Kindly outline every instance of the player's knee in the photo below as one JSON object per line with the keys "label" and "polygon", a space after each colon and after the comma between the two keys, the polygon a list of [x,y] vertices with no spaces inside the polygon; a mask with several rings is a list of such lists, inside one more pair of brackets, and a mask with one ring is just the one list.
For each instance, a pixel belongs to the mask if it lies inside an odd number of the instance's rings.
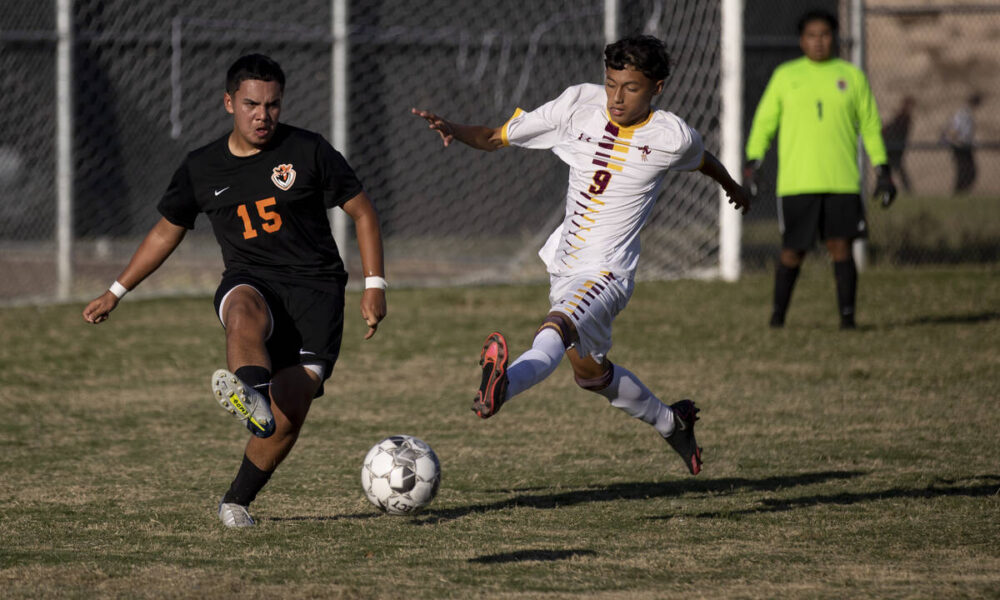
{"label": "player's knee", "polygon": [[545,318],[535,334],[545,329],[552,329],[560,335],[564,348],[568,348],[574,344],[576,340],[576,331],[569,319],[564,314],[557,312],[551,312]]}
{"label": "player's knee", "polygon": [[587,376],[591,374],[581,374],[574,372],[574,376],[576,384],[583,389],[594,392],[599,392],[609,387],[612,383],[614,370],[611,364],[607,362],[607,368],[601,374],[594,376]]}
{"label": "player's knee", "polygon": [[256,306],[253,302],[240,302],[232,302],[227,308],[225,318],[225,326],[228,331],[244,333],[249,331],[258,332],[266,332],[269,328],[269,316],[265,306]]}

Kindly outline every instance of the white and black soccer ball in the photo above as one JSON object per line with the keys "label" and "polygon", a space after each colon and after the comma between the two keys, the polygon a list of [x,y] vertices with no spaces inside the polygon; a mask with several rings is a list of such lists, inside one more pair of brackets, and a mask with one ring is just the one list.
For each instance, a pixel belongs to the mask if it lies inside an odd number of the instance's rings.
{"label": "white and black soccer ball", "polygon": [[420,439],[407,435],[395,435],[382,440],[371,448],[365,457],[361,471],[362,489],[370,502],[388,514],[399,515],[415,513],[428,505],[436,497],[441,477],[440,463],[433,449]]}

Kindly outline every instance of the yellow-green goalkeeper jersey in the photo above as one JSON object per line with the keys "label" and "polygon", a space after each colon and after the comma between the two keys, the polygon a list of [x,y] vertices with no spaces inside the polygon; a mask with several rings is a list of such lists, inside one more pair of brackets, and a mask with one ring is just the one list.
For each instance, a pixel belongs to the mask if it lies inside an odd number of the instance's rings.
{"label": "yellow-green goalkeeper jersey", "polygon": [[860,187],[857,155],[858,137],[860,133],[866,151],[873,165],[884,165],[887,160],[876,103],[864,73],[852,64],[836,58],[817,63],[804,56],[776,67],[757,107],[745,149],[747,160],[763,159],[777,129],[778,135],[778,161],[777,196],[817,193],[859,193]]}

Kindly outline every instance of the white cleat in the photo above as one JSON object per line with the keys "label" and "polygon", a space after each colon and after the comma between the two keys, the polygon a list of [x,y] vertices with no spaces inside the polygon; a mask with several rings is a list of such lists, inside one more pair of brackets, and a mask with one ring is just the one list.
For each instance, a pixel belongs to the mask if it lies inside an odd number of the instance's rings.
{"label": "white cleat", "polygon": [[247,386],[237,377],[226,369],[219,369],[212,375],[212,389],[216,399],[222,407],[241,421],[253,435],[262,438],[266,438],[273,434],[275,429],[274,419],[270,406],[270,400],[254,388]]}
{"label": "white cleat", "polygon": [[218,514],[223,524],[228,528],[234,528],[251,527],[255,525],[254,521],[247,511],[247,507],[233,503],[226,503],[220,502]]}

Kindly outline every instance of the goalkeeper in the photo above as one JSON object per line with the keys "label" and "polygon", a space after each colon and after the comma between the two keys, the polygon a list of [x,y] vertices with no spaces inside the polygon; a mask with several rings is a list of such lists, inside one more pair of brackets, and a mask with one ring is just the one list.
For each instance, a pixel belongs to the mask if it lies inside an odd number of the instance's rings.
{"label": "goalkeeper", "polygon": [[551,150],[570,166],[564,218],[539,253],[550,275],[550,311],[534,335],[533,346],[509,365],[506,339],[497,331],[488,336],[481,352],[482,382],[472,407],[482,419],[494,415],[505,401],[541,382],[555,370],[564,354],[569,358],[578,386],[607,398],[613,406],[649,424],[680,454],[691,474],[699,474],[702,460],[693,430],[698,410],[690,399],[665,405],[630,371],[608,360],[613,319],[626,305],[634,288],[634,275],[639,256],[639,232],[650,213],[664,175],[669,171],[698,171],[719,182],[736,208],[750,208],[745,192],[713,155],[705,150],[700,135],[675,114],[651,108],[652,99],[662,91],[669,72],[669,59],[662,41],[646,35],[619,40],[605,49],[605,85],[583,84],[569,87],[557,98],[528,113],[518,109],[502,127],[458,125],[424,110],[412,110],[440,134],[446,147],[454,139],[479,150],[492,151],[509,145]]}
{"label": "goalkeeper", "polygon": [[744,182],[753,194],[756,188],[757,171],[774,135],[778,132],[778,167],[777,186],[779,226],[782,234],[782,247],[776,271],[771,327],[783,327],[793,289],[806,251],[813,247],[818,233],[832,258],[841,328],[854,329],[857,270],[851,251],[851,241],[867,234],[864,206],[861,200],[857,150],[859,132],[878,177],[875,193],[888,208],[896,194],[887,160],[876,103],[864,73],[846,61],[831,56],[838,23],[833,15],[823,11],[806,12],[797,25],[804,56],[776,67],[759,103],[747,140]]}

